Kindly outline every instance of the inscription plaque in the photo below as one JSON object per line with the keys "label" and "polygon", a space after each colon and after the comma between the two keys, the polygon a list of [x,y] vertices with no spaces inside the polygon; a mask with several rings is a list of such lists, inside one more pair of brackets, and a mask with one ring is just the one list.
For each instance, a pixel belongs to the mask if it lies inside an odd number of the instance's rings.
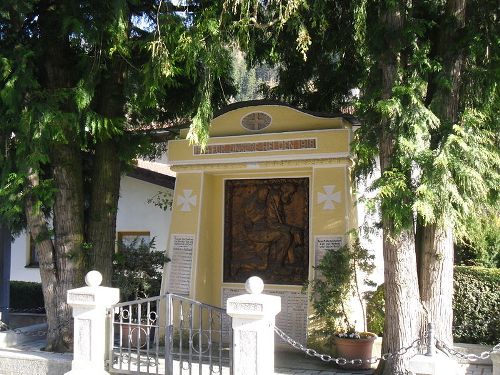
{"label": "inscription plaque", "polygon": [[318,265],[320,261],[326,253],[328,251],[336,251],[340,249],[344,244],[345,240],[344,241],[344,236],[338,235],[336,236],[314,236],[315,244],[315,266],[319,266]]}
{"label": "inscription plaque", "polygon": [[249,331],[241,330],[239,333],[239,358],[245,360],[240,363],[237,363],[236,366],[238,366],[238,373],[241,373],[243,375],[254,375],[258,374],[257,369],[257,332],[253,331]]}
{"label": "inscription plaque", "polygon": [[173,293],[189,295],[190,291],[191,279],[192,262],[195,238],[195,236],[191,234],[172,234],[170,242],[170,253],[171,263],[169,279],[169,291]]}
{"label": "inscription plaque", "polygon": [[77,336],[75,339],[78,350],[75,350],[75,359],[79,360],[90,361],[91,359],[90,349],[91,349],[91,319],[76,319],[77,328]]}
{"label": "inscription plaque", "polygon": [[68,296],[68,303],[83,302],[87,303],[94,302],[95,300],[95,296],[91,294],[81,294],[69,293]]}
{"label": "inscription plaque", "polygon": [[262,304],[252,303],[245,303],[231,302],[230,305],[231,306],[233,310],[246,311],[256,312],[260,312],[264,309],[263,308]]}

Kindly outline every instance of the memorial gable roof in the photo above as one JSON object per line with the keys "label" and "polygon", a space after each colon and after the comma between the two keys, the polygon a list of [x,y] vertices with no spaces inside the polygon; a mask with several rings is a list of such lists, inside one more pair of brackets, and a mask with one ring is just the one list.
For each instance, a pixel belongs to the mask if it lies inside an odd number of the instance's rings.
{"label": "memorial gable roof", "polygon": [[210,137],[217,137],[286,132],[328,129],[340,129],[353,126],[354,127],[359,126],[358,120],[350,114],[313,112],[296,108],[288,104],[280,102],[263,100],[255,100],[230,104],[214,114],[210,130]]}

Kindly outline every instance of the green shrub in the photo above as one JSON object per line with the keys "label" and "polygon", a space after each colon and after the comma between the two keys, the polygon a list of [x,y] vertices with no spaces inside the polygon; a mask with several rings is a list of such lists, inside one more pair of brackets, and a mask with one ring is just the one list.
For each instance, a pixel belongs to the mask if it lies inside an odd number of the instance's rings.
{"label": "green shrub", "polygon": [[[456,266],[454,272],[453,324],[453,333],[455,342],[496,345],[500,340],[500,269],[462,266]],[[373,332],[380,334],[379,330],[383,330],[384,314],[384,293],[381,285],[368,301],[367,309],[368,329]]]}
{"label": "green shrub", "polygon": [[468,267],[464,266],[456,266],[454,275],[454,300],[453,298],[454,309],[453,328],[454,340],[458,342],[485,344],[497,344],[500,338],[500,269],[496,268]]}
{"label": "green shrub", "polygon": [[112,285],[120,289],[121,301],[130,301],[159,295],[160,293],[163,265],[170,260],[163,252],[155,251],[155,240],[154,238],[149,242],[137,238],[129,243],[119,243],[119,251],[114,254],[113,265]]}
{"label": "green shrub", "polygon": [[371,292],[367,295],[367,331],[375,333],[379,336],[383,336],[384,326],[385,306],[384,295],[384,288],[383,284],[379,285],[375,291]]}
{"label": "green shrub", "polygon": [[42,288],[41,283],[20,281],[10,281],[10,299],[9,303],[11,309],[29,309],[44,308],[44,302]]}

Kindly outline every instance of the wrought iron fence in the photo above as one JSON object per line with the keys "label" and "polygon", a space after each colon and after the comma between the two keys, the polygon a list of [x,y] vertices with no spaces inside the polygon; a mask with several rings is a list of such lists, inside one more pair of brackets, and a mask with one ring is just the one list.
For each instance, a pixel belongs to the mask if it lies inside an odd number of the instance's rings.
{"label": "wrought iron fence", "polygon": [[[193,374],[232,374],[232,332],[229,323],[230,319],[223,309],[173,294],[167,294],[158,297],[117,304],[108,310],[110,322],[108,371],[112,373],[129,374]],[[160,316],[165,317],[165,321],[160,320]]]}

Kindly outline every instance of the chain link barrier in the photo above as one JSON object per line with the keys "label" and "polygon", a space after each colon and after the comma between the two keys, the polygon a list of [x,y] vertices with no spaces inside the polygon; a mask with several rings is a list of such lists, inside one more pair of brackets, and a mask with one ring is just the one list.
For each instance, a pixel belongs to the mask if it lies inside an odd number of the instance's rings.
{"label": "chain link barrier", "polygon": [[[313,349],[306,347],[289,336],[281,329],[275,326],[275,333],[286,343],[312,357],[318,358],[324,362],[332,362],[340,366],[349,365],[375,364],[381,360],[388,361],[397,357],[406,354],[409,350],[414,349],[416,353],[424,353],[424,349],[427,349],[427,353],[432,353],[431,347],[435,347],[446,354],[470,361],[476,361],[482,359],[488,359],[492,353],[500,352],[500,342],[489,351],[485,351],[478,355],[474,354],[464,354],[448,346],[445,342],[438,339],[434,339],[430,328],[424,340],[418,339],[414,340],[409,346],[401,348],[393,352],[383,354],[379,357],[372,357],[368,359],[348,359],[341,357],[334,357],[328,354],[323,354]],[[407,370],[401,374],[411,374]]]}
{"label": "chain link barrier", "polygon": [[468,354],[462,353],[447,345],[445,342],[438,339],[436,342],[436,347],[440,350],[448,354],[456,357],[456,358],[465,360],[472,361],[482,360],[490,358],[492,353],[500,353],[500,342],[496,345],[489,351],[485,351],[478,355],[472,353]]}
{"label": "chain link barrier", "polygon": [[372,357],[368,359],[363,359],[359,358],[355,359],[348,359],[341,357],[334,357],[328,354],[322,354],[313,349],[306,347],[289,336],[279,328],[275,326],[274,330],[281,339],[293,347],[304,352],[309,356],[318,358],[324,362],[332,362],[340,366],[347,365],[357,365],[359,366],[365,363],[368,364],[375,364],[381,360],[387,361],[396,357],[404,355],[412,348],[419,350],[421,347],[421,340],[417,339],[410,344],[409,346],[401,348],[394,352],[390,353],[385,353],[378,357]]}

